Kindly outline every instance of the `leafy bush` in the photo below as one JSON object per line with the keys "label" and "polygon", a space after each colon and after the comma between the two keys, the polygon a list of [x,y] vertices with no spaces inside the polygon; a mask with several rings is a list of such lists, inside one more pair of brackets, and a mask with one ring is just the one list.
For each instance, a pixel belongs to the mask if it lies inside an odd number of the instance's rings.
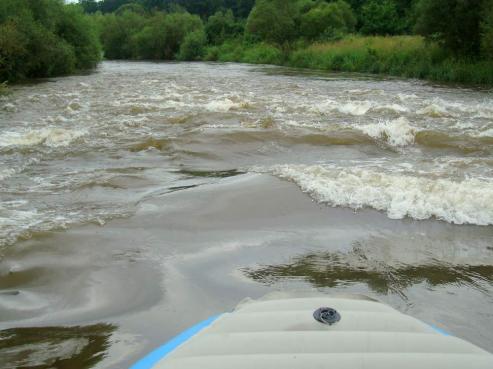
{"label": "leafy bush", "polygon": [[248,18],[246,26],[246,31],[260,40],[282,44],[293,39],[296,35],[297,31],[296,29],[295,18],[297,14],[297,9],[295,0],[257,0]]}
{"label": "leafy bush", "polygon": [[198,41],[197,35],[203,35],[204,27],[200,18],[185,11],[173,13],[156,12],[152,14],[144,14],[134,12],[132,8],[128,8],[120,14],[113,13],[102,16],[101,36],[105,51],[105,56],[109,59],[138,59],[161,60],[173,60],[178,54],[182,44],[190,33],[199,32],[187,41],[189,45]]}
{"label": "leafy bush", "polygon": [[136,59],[167,59],[169,51],[167,51],[168,38],[164,31],[165,30],[167,22],[165,13],[157,13],[149,19],[142,19],[142,28],[134,33],[127,41],[128,45],[127,46],[131,53],[131,58]]}
{"label": "leafy bush", "polygon": [[66,6],[63,17],[57,25],[57,29],[56,33],[66,41],[74,49],[75,57],[75,64],[77,69],[86,69],[95,67],[101,56],[101,46],[99,42],[98,34],[96,28],[90,18],[83,15],[80,8],[73,6]]}
{"label": "leafy bush", "polygon": [[209,43],[215,45],[223,43],[226,39],[230,38],[234,38],[238,36],[243,33],[244,29],[243,24],[235,20],[232,10],[225,11],[218,11],[213,15],[209,17],[205,26],[205,30]]}
{"label": "leafy bush", "polygon": [[417,12],[418,16],[415,28],[416,32],[438,43],[456,55],[475,56],[479,54],[481,43],[481,25],[483,10],[487,8],[486,4],[491,4],[491,0],[420,0],[417,7]]}
{"label": "leafy bush", "polygon": [[282,51],[278,48],[272,45],[261,43],[246,48],[240,61],[245,63],[258,64],[276,64],[278,65],[283,63],[284,59]]}
{"label": "leafy bush", "polygon": [[204,56],[205,52],[205,46],[207,42],[206,36],[203,30],[199,30],[188,33],[184,38],[180,46],[179,52],[177,56],[177,60],[188,61],[193,61],[200,60]]}
{"label": "leafy bush", "polygon": [[104,16],[102,23],[101,38],[106,58],[111,59],[130,59],[135,57],[135,46],[132,42],[132,37],[141,37],[136,35],[144,28],[146,20],[144,16],[130,11],[125,11],[122,15],[109,14]]}
{"label": "leafy bush", "polygon": [[483,19],[481,26],[482,35],[481,36],[481,52],[484,57],[493,60],[493,0],[485,1],[485,5],[483,9],[484,12]]}
{"label": "leafy bush", "polygon": [[350,7],[346,2],[339,0],[340,1],[329,3],[322,2],[301,15],[300,20],[300,34],[310,40],[321,39],[332,39],[349,32],[353,32],[356,24],[356,19]]}
{"label": "leafy bush", "polygon": [[74,5],[64,5],[62,1],[56,0],[1,0],[0,5],[0,80],[13,81],[26,78],[47,77],[71,73],[77,70],[94,67],[101,57],[101,50],[95,25],[89,17],[85,15],[79,7]]}
{"label": "leafy bush", "polygon": [[361,9],[361,27],[360,31],[364,34],[371,35],[391,35],[400,33],[401,31],[396,4],[393,0],[370,0],[363,5]]}

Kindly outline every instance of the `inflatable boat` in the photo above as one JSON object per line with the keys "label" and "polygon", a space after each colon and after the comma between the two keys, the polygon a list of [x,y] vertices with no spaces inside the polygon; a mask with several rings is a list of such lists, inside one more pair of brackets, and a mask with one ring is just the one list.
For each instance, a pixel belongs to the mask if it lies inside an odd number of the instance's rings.
{"label": "inflatable boat", "polygon": [[402,313],[386,305],[365,296],[347,296],[331,297],[316,295],[301,297],[278,293],[269,295],[259,300],[245,300],[232,312],[212,317],[187,330],[134,364],[130,369],[330,369],[482,369],[493,369],[493,355],[474,345]]}

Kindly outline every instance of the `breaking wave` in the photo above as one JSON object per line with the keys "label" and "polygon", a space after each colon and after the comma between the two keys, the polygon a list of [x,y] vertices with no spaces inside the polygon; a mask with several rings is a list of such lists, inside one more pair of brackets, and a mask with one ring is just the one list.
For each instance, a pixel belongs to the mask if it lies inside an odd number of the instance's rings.
{"label": "breaking wave", "polygon": [[0,147],[21,146],[31,146],[44,145],[50,147],[62,147],[67,146],[76,140],[87,134],[87,131],[83,130],[69,130],[61,128],[45,128],[37,130],[30,130],[22,132],[6,132],[0,136]]}
{"label": "breaking wave", "polygon": [[459,181],[412,176],[398,173],[386,173],[370,168],[346,168],[331,166],[280,165],[271,169],[271,173],[281,178],[295,182],[303,192],[310,194],[317,201],[331,205],[359,209],[365,207],[369,207],[386,212],[390,219],[400,219],[408,217],[420,220],[435,218],[454,224],[465,224],[488,225],[493,224],[493,182],[479,179],[466,179]]}
{"label": "breaking wave", "polygon": [[419,115],[423,115],[435,118],[445,117],[449,117],[451,116],[450,112],[446,109],[446,107],[436,104],[431,104],[415,112]]}
{"label": "breaking wave", "polygon": [[228,97],[224,99],[211,101],[205,105],[205,109],[211,112],[227,112],[231,110],[244,108],[248,108],[250,105],[250,103],[246,101],[234,101]]}
{"label": "breaking wave", "polygon": [[406,146],[414,143],[415,137],[415,128],[410,125],[409,121],[406,118],[402,117],[397,119],[389,121],[383,121],[376,124],[371,124],[354,127],[371,137],[377,139],[381,139],[388,143],[389,145],[397,147]]}

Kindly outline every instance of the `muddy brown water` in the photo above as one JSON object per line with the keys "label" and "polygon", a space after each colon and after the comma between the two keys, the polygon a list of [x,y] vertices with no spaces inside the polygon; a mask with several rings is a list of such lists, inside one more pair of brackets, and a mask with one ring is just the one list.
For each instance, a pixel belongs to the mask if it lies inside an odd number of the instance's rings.
{"label": "muddy brown water", "polygon": [[259,297],[273,290],[317,290],[327,293],[364,293],[493,352],[493,92],[412,81],[237,64],[105,62],[91,75],[58,78],[14,87],[8,96],[0,98],[0,368],[123,368],[187,327],[214,314],[231,310],[242,298]]}

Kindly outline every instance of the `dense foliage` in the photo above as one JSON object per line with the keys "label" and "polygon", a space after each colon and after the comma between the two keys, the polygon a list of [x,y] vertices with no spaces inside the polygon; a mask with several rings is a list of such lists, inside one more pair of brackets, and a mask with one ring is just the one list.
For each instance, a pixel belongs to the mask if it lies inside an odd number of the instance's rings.
{"label": "dense foliage", "polygon": [[98,11],[105,13],[109,13],[114,12],[122,6],[126,4],[133,3],[140,4],[145,8],[151,10],[171,11],[177,9],[177,7],[181,8],[193,14],[197,14],[203,17],[207,17],[217,12],[217,11],[230,9],[237,17],[246,18],[250,12],[256,0],[103,0],[99,1],[95,0],[80,0],[79,2],[87,13],[94,13]]}
{"label": "dense foliage", "polygon": [[60,0],[0,0],[0,82],[7,81],[14,81],[26,78],[43,77],[72,73],[78,70],[94,67],[101,58],[101,49],[97,34],[91,19],[81,11],[80,7],[73,5],[66,5]]}
{"label": "dense foliage", "polygon": [[[493,0],[99,0],[80,0],[78,5],[65,5],[62,0],[0,0],[0,77],[4,80],[69,73],[94,66],[99,59],[101,42],[106,59],[197,60],[220,60],[297,65],[339,70],[364,71],[455,81],[484,81],[493,63]],[[425,37],[395,38],[402,44],[386,41],[378,44],[382,46],[378,51],[372,46],[379,38],[364,38],[363,35],[376,36],[409,35],[414,34]],[[419,52],[412,47],[417,41],[420,46]],[[330,45],[352,45],[334,48]],[[473,77],[468,68],[475,68]]]}
{"label": "dense foliage", "polygon": [[479,55],[481,50],[482,38],[485,43],[484,47],[488,49],[487,40],[492,31],[491,26],[491,14],[493,6],[493,0],[421,0],[418,4],[418,12],[419,16],[416,25],[416,31],[438,42],[447,49],[458,55]]}
{"label": "dense foliage", "polygon": [[[125,10],[119,14],[113,13],[97,19],[101,24],[101,37],[106,57],[110,59],[155,59],[168,60],[176,58],[182,44],[189,34],[196,32],[194,46],[199,39],[203,40],[202,47],[205,46],[205,36],[203,23],[199,17],[185,12],[181,12],[166,14],[161,12],[157,12],[150,15],[137,13],[130,10]],[[187,42],[192,42],[189,37]]]}
{"label": "dense foliage", "polygon": [[310,40],[331,39],[339,38],[348,33],[355,32],[356,18],[349,4],[341,0],[329,3],[323,2],[314,3],[305,13],[301,9],[300,22],[300,35]]}
{"label": "dense foliage", "polygon": [[[296,40],[315,41],[328,41],[340,39],[349,34],[359,33],[365,35],[397,35],[417,33],[423,35],[430,41],[438,42],[445,50],[456,56],[479,57],[491,57],[493,33],[493,0],[255,0],[79,0],[82,7],[89,13],[103,13],[107,23],[114,25],[119,22],[114,17],[122,17],[123,25],[114,27],[108,26],[103,27],[103,36],[107,58],[163,58],[176,57],[176,54],[146,50],[142,53],[134,50],[144,47],[129,45],[131,37],[126,33],[140,32],[144,27],[148,35],[152,33],[158,38],[164,38],[158,33],[166,30],[148,26],[151,20],[158,13],[165,17],[177,12],[194,14],[202,19],[206,36],[206,42],[210,45],[218,45],[235,37],[240,42],[264,42],[280,45],[285,49]],[[129,12],[140,15],[142,21],[140,25],[133,24]],[[113,33],[115,27],[120,28],[122,34],[118,37],[104,35],[107,31]],[[123,49],[118,53],[114,52],[111,37],[115,40],[117,46]],[[158,43],[145,40],[153,49]],[[176,53],[179,48],[174,45],[170,48]],[[129,27],[124,26],[125,22],[131,23]],[[196,37],[197,41],[203,37]]]}
{"label": "dense foliage", "polygon": [[257,0],[255,5],[248,18],[246,27],[246,31],[253,36],[258,38],[258,40],[262,40],[270,42],[281,43],[294,39],[297,34],[295,19],[296,13],[296,0]]}

